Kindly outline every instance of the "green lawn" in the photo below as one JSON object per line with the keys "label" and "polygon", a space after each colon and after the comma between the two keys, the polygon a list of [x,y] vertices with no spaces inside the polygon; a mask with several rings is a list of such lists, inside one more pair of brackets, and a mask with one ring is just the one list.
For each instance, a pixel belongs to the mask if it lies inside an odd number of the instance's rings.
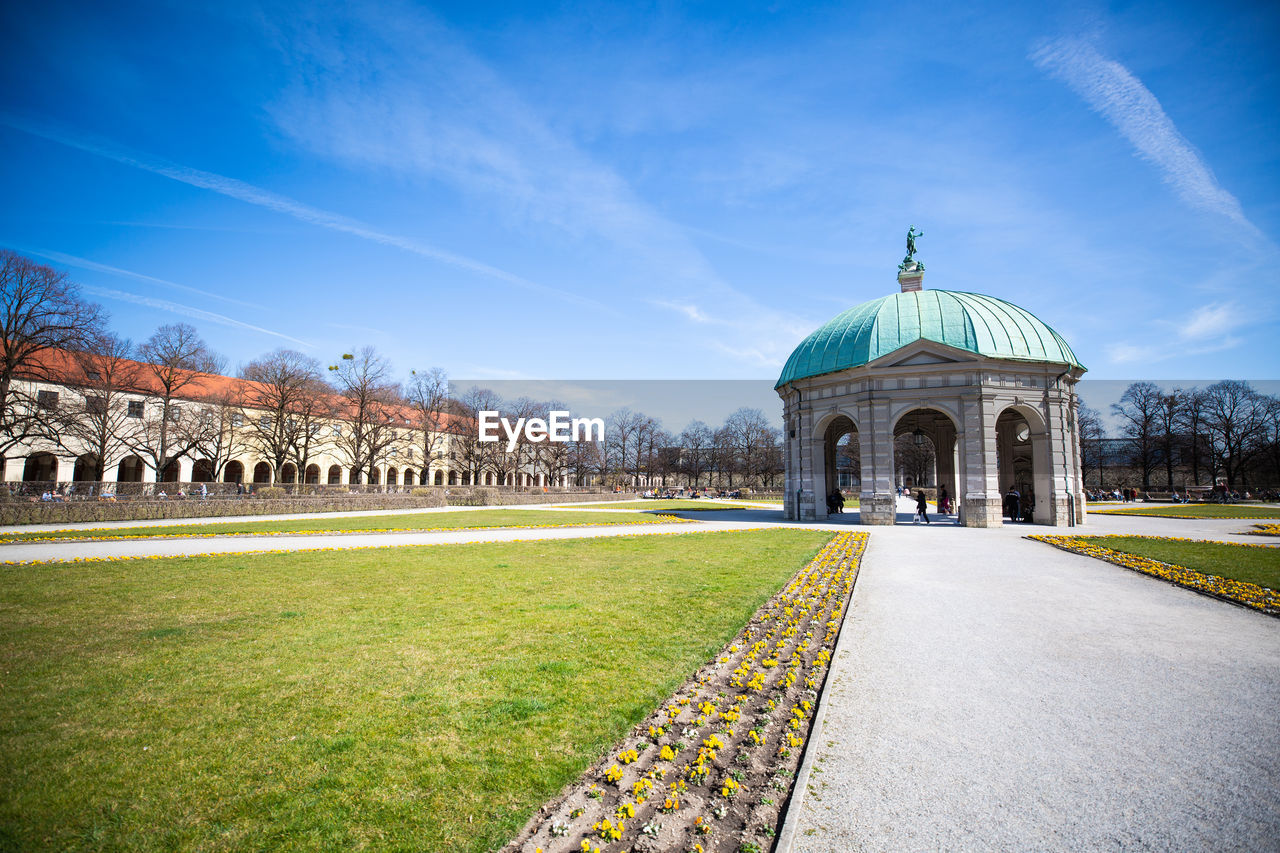
{"label": "green lawn", "polygon": [[627,524],[651,520],[628,513],[589,513],[566,511],[494,509],[487,510],[331,518],[304,518],[276,521],[209,522],[205,523],[73,530],[29,532],[16,534],[0,534],[0,539],[20,541],[55,536],[59,538],[85,538],[133,535],[149,536],[168,535],[227,535],[251,533],[318,531],[362,531],[388,529],[425,530],[447,528],[478,528],[520,526],[542,527],[567,524]]}
{"label": "green lawn", "polygon": [[1171,505],[1146,506],[1131,505],[1123,509],[1092,510],[1100,514],[1152,516],[1184,516],[1196,518],[1280,518],[1280,508],[1266,506],[1246,505],[1195,504]]}
{"label": "green lawn", "polygon": [[1077,537],[1082,541],[1105,548],[1161,561],[1207,574],[1251,583],[1271,589],[1280,590],[1280,548],[1268,547],[1264,548],[1224,543],[1184,542],[1134,536],[1130,537]]}
{"label": "green lawn", "polygon": [[535,809],[577,775],[732,637],[756,609],[814,554],[831,534],[816,531],[777,530],[690,535],[0,567],[0,649],[4,670],[0,707],[0,850],[490,850],[514,835]]}

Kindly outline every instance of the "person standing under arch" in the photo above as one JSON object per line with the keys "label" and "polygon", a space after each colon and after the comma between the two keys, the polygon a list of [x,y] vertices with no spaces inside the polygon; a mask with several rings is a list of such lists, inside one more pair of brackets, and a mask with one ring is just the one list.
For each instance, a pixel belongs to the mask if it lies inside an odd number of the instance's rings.
{"label": "person standing under arch", "polygon": [[916,499],[916,515],[912,523],[918,523],[918,519],[922,518],[926,524],[930,524],[930,520],[927,514],[927,500],[924,490],[919,490]]}

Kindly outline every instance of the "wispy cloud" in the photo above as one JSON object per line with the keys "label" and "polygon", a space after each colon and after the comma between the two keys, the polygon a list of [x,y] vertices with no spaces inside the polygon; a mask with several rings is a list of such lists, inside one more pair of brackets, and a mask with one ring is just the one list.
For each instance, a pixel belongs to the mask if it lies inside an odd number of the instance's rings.
{"label": "wispy cloud", "polygon": [[1196,340],[1227,335],[1236,329],[1248,323],[1249,317],[1234,302],[1206,304],[1194,311],[1178,328],[1178,335],[1185,340]]}
{"label": "wispy cloud", "polygon": [[168,312],[195,319],[269,335],[307,348],[314,348],[313,344],[279,332],[250,324],[224,315],[179,303],[108,288],[93,286],[82,286],[83,291],[91,295],[106,299],[113,299]]}
{"label": "wispy cloud", "polygon": [[[637,281],[655,305],[694,322],[705,322],[711,313],[734,335],[767,342],[780,351],[796,343],[786,332],[793,320],[724,280],[684,229],[645,200],[616,170],[592,157],[553,121],[531,106],[501,74],[466,47],[463,37],[419,7],[393,6],[363,7],[340,20],[329,14],[281,20],[274,34],[296,77],[271,111],[281,132],[306,149],[343,162],[452,185],[465,195],[491,204],[496,216],[513,221],[518,228],[550,226],[576,250],[602,245],[617,276],[599,285],[612,299],[628,300]],[[697,317],[676,303],[700,305]]]}
{"label": "wispy cloud", "polygon": [[1031,54],[1031,59],[1039,69],[1063,81],[1111,124],[1134,148],[1138,156],[1153,164],[1165,180],[1189,204],[1225,217],[1245,229],[1252,239],[1264,239],[1262,232],[1247,219],[1237,198],[1219,184],[1212,171],[1194,147],[1177,128],[1153,93],[1121,63],[1103,56],[1089,42],[1071,38],[1060,38],[1043,44]]}
{"label": "wispy cloud", "polygon": [[603,305],[593,300],[537,283],[477,260],[440,249],[406,237],[381,231],[359,221],[263,189],[239,180],[126,150],[108,142],[49,127],[14,115],[0,114],[0,123],[20,131],[90,153],[189,185],[208,190],[318,226],[405,251],[522,288],[576,303],[603,309]]}
{"label": "wispy cloud", "polygon": [[143,282],[181,290],[248,308],[260,309],[264,306],[247,302],[164,279],[96,262],[91,260],[60,252],[16,245],[9,243],[10,247],[25,254],[38,256],[62,264],[128,278]]}

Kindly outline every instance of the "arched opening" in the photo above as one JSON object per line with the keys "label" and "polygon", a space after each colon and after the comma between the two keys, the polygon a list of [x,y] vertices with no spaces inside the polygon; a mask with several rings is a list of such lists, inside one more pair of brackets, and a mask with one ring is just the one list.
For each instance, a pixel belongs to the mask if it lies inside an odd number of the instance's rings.
{"label": "arched opening", "polygon": [[894,466],[895,486],[909,490],[910,497],[915,497],[921,490],[936,505],[931,514],[959,516],[957,496],[959,471],[956,423],[948,413],[936,408],[919,408],[909,410],[901,414],[894,428]]}
{"label": "arched opening", "polygon": [[825,508],[827,515],[842,515],[858,504],[857,497],[861,491],[861,459],[857,428],[851,418],[840,414],[828,423],[823,433],[823,473],[821,485],[815,483],[815,497],[819,510]]}
{"label": "arched opening", "polygon": [[271,467],[269,463],[263,461],[256,464],[253,470],[253,484],[269,484],[271,481]]}
{"label": "arched opening", "polygon": [[141,458],[135,455],[130,455],[121,460],[117,469],[117,482],[142,482],[145,468],[145,464]]}
{"label": "arched opening", "polygon": [[292,463],[287,463],[281,467],[280,482],[284,484],[294,484],[297,479],[297,471],[296,466]]}
{"label": "arched opening", "polygon": [[98,458],[95,454],[83,454],[76,459],[73,472],[73,480],[79,482],[95,482],[102,480],[102,467]]}
{"label": "arched opening", "polygon": [[57,480],[58,472],[58,460],[52,453],[42,452],[28,456],[24,465],[23,476],[23,482],[52,482]]}
{"label": "arched opening", "polygon": [[308,465],[304,473],[304,480],[305,484],[312,485],[320,484],[320,469],[318,465],[313,463]]}
{"label": "arched opening", "polygon": [[181,473],[180,461],[177,459],[172,459],[166,465],[162,473],[161,482],[170,483],[174,483],[179,482]]}
{"label": "arched opening", "polygon": [[[442,470],[437,470],[434,475],[434,485],[439,486],[444,485],[445,479],[445,474]],[[454,484],[454,475],[450,472],[449,478],[450,484]]]}
{"label": "arched opening", "polygon": [[362,480],[360,469],[352,467],[349,472],[349,484],[356,485],[360,484]]}
{"label": "arched opening", "polygon": [[242,463],[238,461],[231,461],[225,466],[224,471],[223,482],[228,483],[242,483],[244,479],[244,467]]}
{"label": "arched opening", "polygon": [[396,468],[392,467],[387,469],[386,480],[388,486],[394,486],[398,485],[398,472]]}
{"label": "arched opening", "polygon": [[406,469],[403,478],[404,485],[407,487],[415,485],[415,472],[411,469]]}
{"label": "arched opening", "polygon": [[1002,515],[1006,520],[1052,524],[1047,437],[1041,420],[1036,411],[1020,407],[1009,407],[1000,413],[995,425],[997,482],[1001,491]]}
{"label": "arched opening", "polygon": [[215,479],[212,461],[205,459],[201,459],[194,462],[192,472],[192,482],[203,483],[214,482]]}
{"label": "arched opening", "polygon": [[379,485],[381,481],[380,478],[380,472],[378,468],[375,467],[370,470],[369,479],[369,485]]}
{"label": "arched opening", "polygon": [[340,466],[336,465],[331,465],[328,470],[327,477],[327,483],[330,485],[340,485],[342,481],[342,470]]}

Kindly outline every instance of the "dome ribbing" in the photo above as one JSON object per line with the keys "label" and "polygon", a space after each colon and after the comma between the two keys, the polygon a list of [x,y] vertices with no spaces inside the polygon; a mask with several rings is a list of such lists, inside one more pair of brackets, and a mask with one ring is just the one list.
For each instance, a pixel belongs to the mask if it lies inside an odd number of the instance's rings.
{"label": "dome ribbing", "polygon": [[860,305],[843,312],[808,336],[791,354],[775,387],[800,379],[864,365],[917,340],[927,340],[993,358],[1061,364],[1084,369],[1064,339],[1030,312],[1003,300],[984,295],[940,290],[895,293]]}

